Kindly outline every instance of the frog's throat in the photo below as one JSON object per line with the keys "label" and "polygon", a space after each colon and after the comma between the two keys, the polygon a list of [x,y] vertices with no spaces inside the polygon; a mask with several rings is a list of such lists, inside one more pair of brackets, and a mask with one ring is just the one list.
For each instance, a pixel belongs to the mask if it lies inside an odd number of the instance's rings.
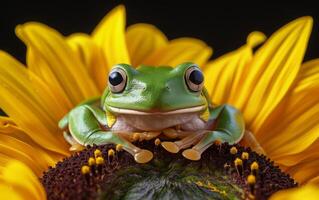
{"label": "frog's throat", "polygon": [[190,113],[199,112],[204,110],[208,108],[207,107],[206,105],[202,105],[200,106],[192,107],[169,111],[161,112],[147,112],[135,110],[119,108],[108,106],[108,110],[113,113],[122,114],[142,115],[172,115],[177,114]]}

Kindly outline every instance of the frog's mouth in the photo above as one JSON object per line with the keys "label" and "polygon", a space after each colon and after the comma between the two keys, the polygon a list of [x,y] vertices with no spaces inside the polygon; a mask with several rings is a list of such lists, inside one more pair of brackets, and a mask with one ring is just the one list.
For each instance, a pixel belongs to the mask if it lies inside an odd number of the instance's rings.
{"label": "frog's mouth", "polygon": [[114,112],[112,113],[122,114],[141,115],[171,115],[189,113],[194,113],[202,111],[206,109],[206,105],[202,105],[200,106],[193,107],[167,111],[157,111],[155,110],[147,112],[143,111],[134,110],[130,109],[118,108],[110,106],[108,106],[109,111]]}

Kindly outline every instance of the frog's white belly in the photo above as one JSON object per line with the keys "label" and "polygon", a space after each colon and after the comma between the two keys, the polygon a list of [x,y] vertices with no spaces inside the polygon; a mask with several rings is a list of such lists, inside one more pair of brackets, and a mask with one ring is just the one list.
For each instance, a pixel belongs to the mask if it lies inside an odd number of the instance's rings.
{"label": "frog's white belly", "polygon": [[201,130],[205,128],[206,124],[203,120],[199,118],[198,113],[181,113],[183,114],[161,115],[129,115],[131,114],[118,115],[117,118],[116,123],[113,125],[111,130],[118,131],[136,131],[140,130],[145,131],[156,131],[161,130],[179,125],[180,125],[182,130],[189,131]]}

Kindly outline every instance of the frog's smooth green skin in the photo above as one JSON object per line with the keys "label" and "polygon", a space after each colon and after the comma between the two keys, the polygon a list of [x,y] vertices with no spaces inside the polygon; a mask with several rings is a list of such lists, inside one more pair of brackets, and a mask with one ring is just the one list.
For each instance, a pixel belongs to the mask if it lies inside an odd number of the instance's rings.
{"label": "frog's smooth green skin", "polygon": [[166,66],[155,67],[149,66],[141,66],[136,69],[126,64],[121,64],[114,66],[109,75],[109,83],[101,98],[94,98],[77,106],[59,122],[59,128],[69,131],[65,133],[66,140],[74,146],[79,144],[86,145],[112,143],[122,145],[124,150],[132,154],[137,162],[144,163],[152,159],[153,155],[150,151],[138,148],[130,141],[146,138],[151,139],[161,134],[171,138],[179,138],[174,142],[165,141],[160,144],[167,150],[173,153],[177,153],[182,149],[186,149],[183,153],[184,157],[193,160],[198,160],[203,152],[216,141],[234,143],[239,142],[244,133],[244,121],[240,112],[229,105],[221,105],[213,108],[206,91],[203,87],[203,76],[198,66],[193,63],[183,63],[174,68]]}

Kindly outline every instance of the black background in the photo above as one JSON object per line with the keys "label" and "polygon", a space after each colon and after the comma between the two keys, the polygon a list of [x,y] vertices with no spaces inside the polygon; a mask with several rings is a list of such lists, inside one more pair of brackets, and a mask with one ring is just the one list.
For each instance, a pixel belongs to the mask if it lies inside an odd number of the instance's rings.
{"label": "black background", "polygon": [[249,2],[242,1],[198,1],[150,1],[139,1],[135,0],[125,1],[96,0],[92,1],[83,0],[71,1],[66,0],[62,1],[41,2],[33,1],[19,1],[12,0],[0,3],[0,49],[5,50],[23,62],[25,59],[25,47],[14,34],[14,27],[19,24],[29,21],[37,21],[42,22],[56,29],[65,35],[77,32],[83,32],[90,33],[105,14],[117,5],[122,4],[126,5],[127,15],[127,23],[128,25],[140,22],[150,23],[155,25],[161,29],[170,39],[186,36],[195,37],[205,41],[214,48],[214,52],[213,59],[244,44],[247,36],[250,32],[255,30],[262,31],[268,36],[283,25],[301,16],[309,15],[314,18],[314,27],[306,54],[305,61],[319,56],[319,34],[318,30],[319,18],[319,7],[306,1],[301,1],[295,3],[260,1]]}
{"label": "black background", "polygon": [[5,50],[24,62],[25,49],[24,45],[20,42],[14,34],[14,27],[19,24],[29,21],[39,21],[55,28],[59,31],[66,35],[76,32],[83,32],[90,33],[98,22],[102,19],[105,14],[117,5],[124,4],[127,10],[127,25],[139,22],[144,22],[153,24],[160,28],[167,35],[169,39],[185,36],[195,37],[205,41],[214,48],[214,53],[213,58],[236,48],[245,43],[246,37],[251,31],[258,30],[264,32],[268,36],[281,26],[298,17],[309,15],[314,17],[314,27],[305,60],[319,56],[319,34],[318,30],[319,18],[319,7],[303,0],[296,3],[272,3],[268,1],[256,1],[249,3],[242,1],[234,1],[236,4],[231,1],[209,1],[205,3],[202,1],[155,1],[138,1],[134,0],[126,1],[87,1],[83,0],[71,1],[57,1],[47,2],[25,1],[11,1],[5,3],[1,1],[0,10],[0,49]]}

